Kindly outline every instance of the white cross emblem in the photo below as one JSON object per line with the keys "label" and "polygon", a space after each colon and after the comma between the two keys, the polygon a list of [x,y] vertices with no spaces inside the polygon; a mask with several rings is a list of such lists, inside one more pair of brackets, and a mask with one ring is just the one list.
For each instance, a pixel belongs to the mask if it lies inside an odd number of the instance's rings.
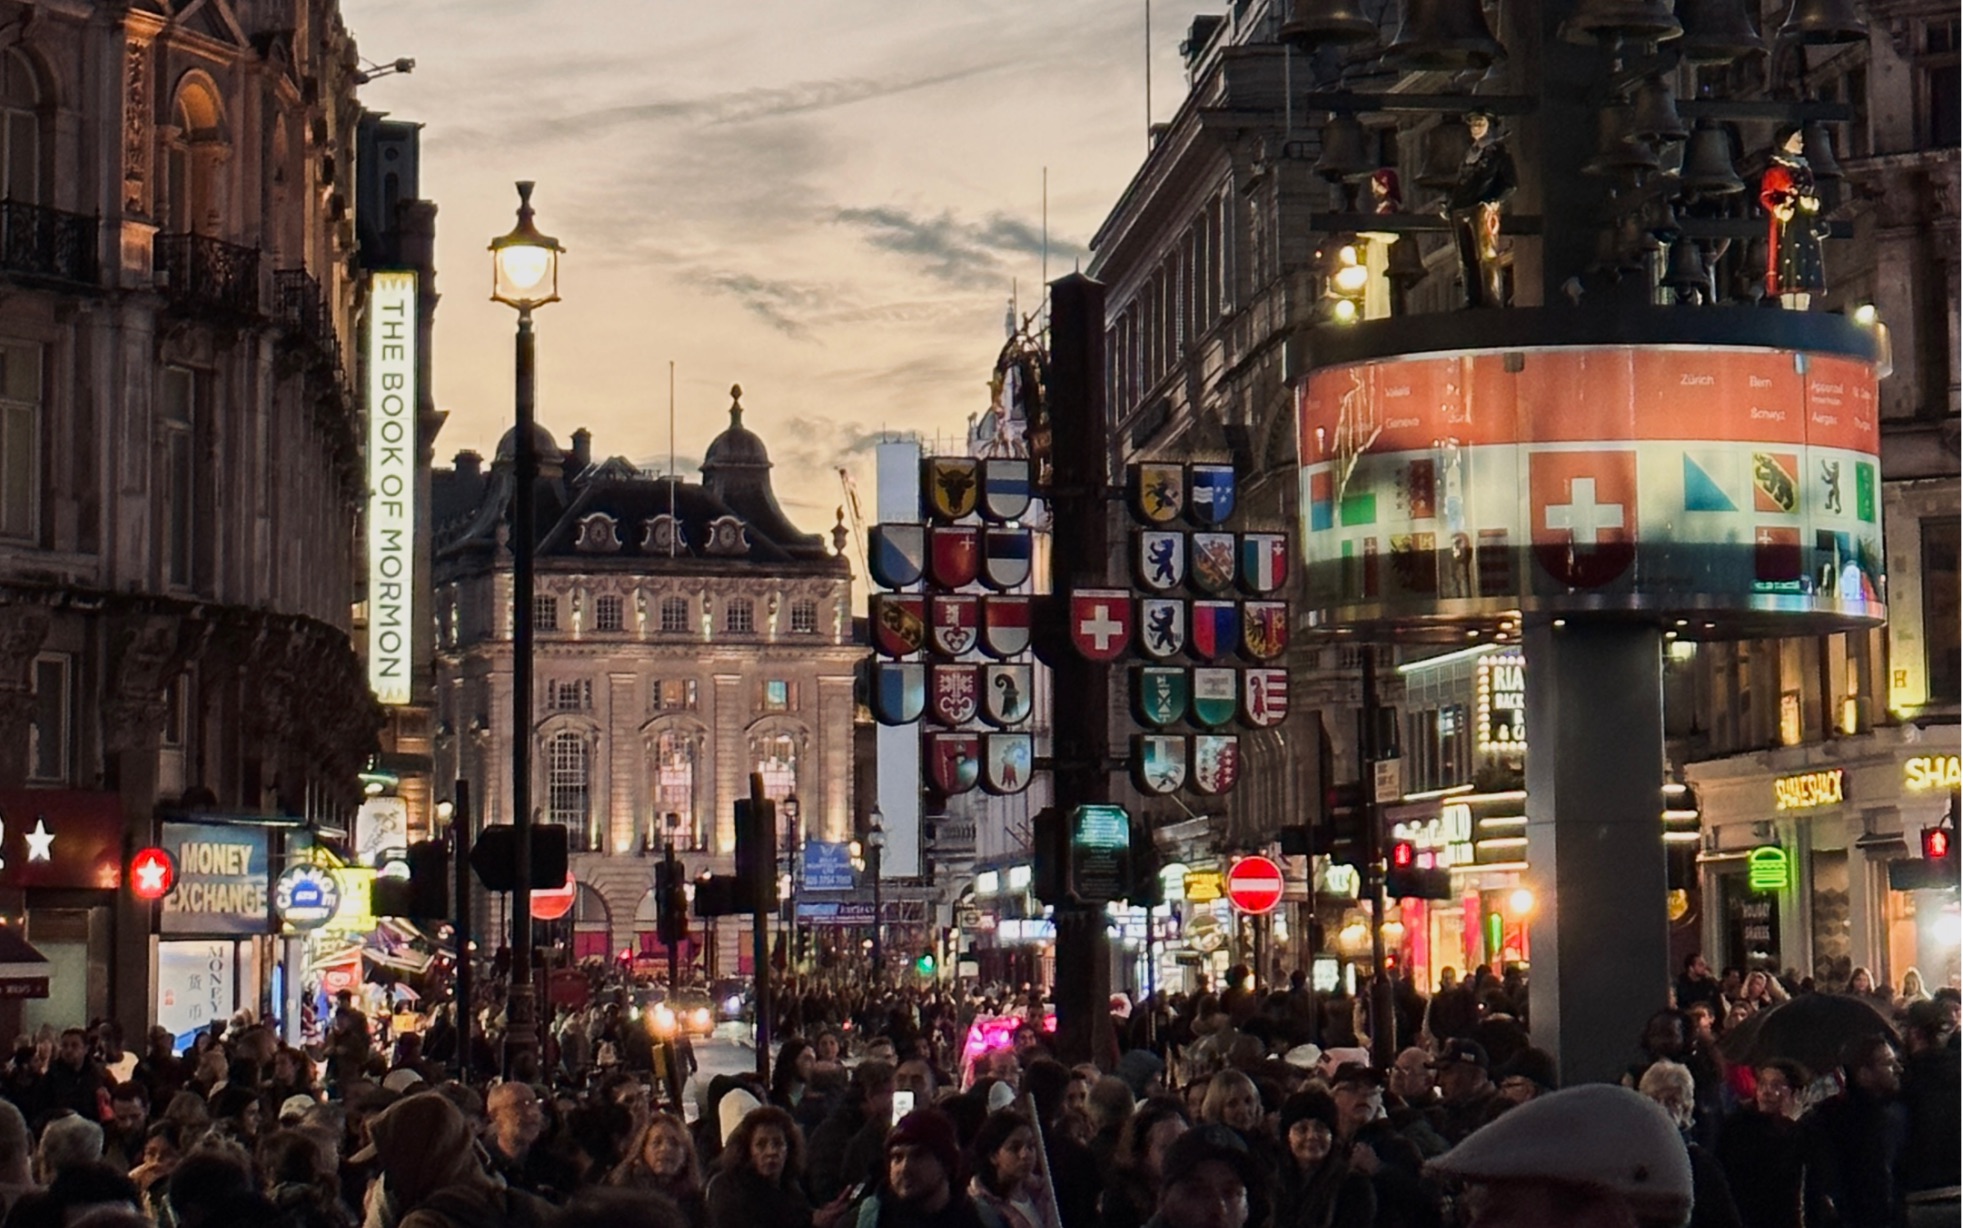
{"label": "white cross emblem", "polygon": [[1100,653],[1108,651],[1110,642],[1122,636],[1124,629],[1123,624],[1111,618],[1108,605],[1100,603],[1092,607],[1091,616],[1080,622],[1079,629],[1086,639],[1094,643],[1096,651]]}
{"label": "white cross emblem", "polygon": [[1623,505],[1619,503],[1596,503],[1596,482],[1594,478],[1580,477],[1571,480],[1571,503],[1546,505],[1546,524],[1549,529],[1567,530],[1576,544],[1594,544],[1602,540],[1602,531],[1606,529],[1620,529],[1624,527]]}

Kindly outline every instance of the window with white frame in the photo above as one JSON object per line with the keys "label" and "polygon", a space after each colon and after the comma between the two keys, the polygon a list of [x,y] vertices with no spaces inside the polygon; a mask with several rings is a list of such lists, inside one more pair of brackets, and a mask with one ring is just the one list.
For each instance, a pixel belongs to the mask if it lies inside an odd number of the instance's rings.
{"label": "window with white frame", "polygon": [[623,598],[616,594],[602,594],[595,599],[595,630],[602,632],[620,632],[624,625],[624,607]]}
{"label": "window with white frame", "polygon": [[547,683],[547,706],[548,710],[567,711],[589,710],[593,705],[593,692],[591,679],[553,680]]}
{"label": "window with white frame", "polygon": [[557,631],[559,627],[559,601],[555,595],[535,595],[533,599],[533,631]]}
{"label": "window with white frame", "polygon": [[554,735],[546,745],[548,822],[566,825],[573,849],[588,851],[600,848],[599,832],[592,816],[590,801],[590,750],[585,737],[576,732],[566,731]]}
{"label": "window with white frame", "polygon": [[49,653],[37,656],[33,663],[28,758],[28,778],[32,781],[46,783],[66,783],[70,780],[72,716],[72,659],[66,654]]}
{"label": "window with white frame", "polygon": [[697,752],[697,739],[689,733],[669,729],[656,738],[655,753],[654,807],[656,816],[657,840],[665,840],[669,834],[668,816],[674,815],[673,839],[679,849],[698,850],[706,847],[706,836],[695,810],[695,771]]}
{"label": "window with white frame", "polygon": [[678,596],[670,596],[662,599],[660,606],[660,617],[659,630],[665,634],[687,634],[690,630],[690,603],[686,598]]}
{"label": "window with white frame", "polygon": [[792,601],[790,607],[789,630],[795,634],[815,634],[818,630],[818,604],[816,600],[800,598]]}
{"label": "window with white frame", "polygon": [[749,598],[738,597],[727,599],[724,608],[723,629],[725,633],[740,634],[754,633],[756,628],[754,601]]}
{"label": "window with white frame", "polygon": [[40,499],[40,426],[44,415],[41,400],[41,352],[38,346],[9,342],[0,344],[0,538],[32,539],[36,534]]}
{"label": "window with white frame", "polygon": [[788,732],[780,732],[751,738],[753,770],[762,775],[766,797],[779,801],[797,793],[798,745],[796,737]]}

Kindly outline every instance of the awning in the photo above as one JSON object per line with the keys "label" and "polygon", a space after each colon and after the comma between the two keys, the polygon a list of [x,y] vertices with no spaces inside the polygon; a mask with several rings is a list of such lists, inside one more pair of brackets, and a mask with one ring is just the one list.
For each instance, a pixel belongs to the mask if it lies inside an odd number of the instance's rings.
{"label": "awning", "polygon": [[43,999],[49,996],[51,963],[13,928],[0,926],[0,999]]}

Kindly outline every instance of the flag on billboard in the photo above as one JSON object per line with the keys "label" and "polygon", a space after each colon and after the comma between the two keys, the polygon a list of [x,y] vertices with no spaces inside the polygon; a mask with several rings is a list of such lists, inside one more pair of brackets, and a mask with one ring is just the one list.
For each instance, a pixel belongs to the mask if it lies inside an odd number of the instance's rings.
{"label": "flag on billboard", "polygon": [[1402,468],[1399,494],[1405,506],[1405,514],[1412,520],[1434,519],[1436,515],[1436,486],[1434,462],[1430,459],[1412,460]]}
{"label": "flag on billboard", "polygon": [[1761,583],[1783,585],[1798,581],[1803,576],[1800,531],[1797,527],[1760,525],[1754,533],[1756,579]]}
{"label": "flag on billboard", "polygon": [[1762,513],[1796,513],[1799,507],[1799,468],[1797,456],[1791,453],[1753,452],[1752,457],[1752,478],[1755,511]]}
{"label": "flag on billboard", "polygon": [[1876,518],[1876,500],[1875,467],[1871,464],[1862,462],[1856,464],[1856,515],[1859,520],[1869,523],[1874,523]]}
{"label": "flag on billboard", "polygon": [[1568,587],[1585,588],[1607,585],[1628,570],[1635,557],[1637,495],[1636,454],[1633,450],[1539,451],[1529,454],[1529,486],[1532,540],[1536,559],[1551,578]]}
{"label": "flag on billboard", "polygon": [[1817,458],[1820,495],[1815,502],[1819,514],[1843,516],[1848,514],[1843,495],[1843,476],[1845,462],[1837,456],[1821,456]]}
{"label": "flag on billboard", "polygon": [[1375,492],[1367,489],[1358,489],[1346,492],[1341,502],[1340,517],[1343,527],[1349,527],[1373,525],[1377,522]]}
{"label": "flag on billboard", "polygon": [[1311,509],[1310,525],[1311,531],[1325,531],[1334,526],[1334,490],[1333,473],[1326,468],[1311,473],[1310,480],[1309,500]]}
{"label": "flag on billboard", "polygon": [[1736,503],[1726,490],[1720,475],[1729,477],[1732,458],[1722,453],[1686,451],[1683,455],[1683,509],[1687,512],[1737,512]]}

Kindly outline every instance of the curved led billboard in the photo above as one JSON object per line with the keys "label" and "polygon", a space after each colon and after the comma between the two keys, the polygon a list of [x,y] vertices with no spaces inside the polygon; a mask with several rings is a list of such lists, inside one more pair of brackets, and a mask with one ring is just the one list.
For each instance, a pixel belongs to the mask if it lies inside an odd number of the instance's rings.
{"label": "curved led billboard", "polygon": [[1721,634],[1794,614],[1818,626],[1881,621],[1885,616],[1875,368],[1857,358],[1780,349],[1651,345],[1579,345],[1390,357],[1317,368],[1297,385],[1303,549],[1312,626],[1389,622],[1419,624],[1487,619],[1506,611],[1635,613],[1684,619],[1694,633]]}

